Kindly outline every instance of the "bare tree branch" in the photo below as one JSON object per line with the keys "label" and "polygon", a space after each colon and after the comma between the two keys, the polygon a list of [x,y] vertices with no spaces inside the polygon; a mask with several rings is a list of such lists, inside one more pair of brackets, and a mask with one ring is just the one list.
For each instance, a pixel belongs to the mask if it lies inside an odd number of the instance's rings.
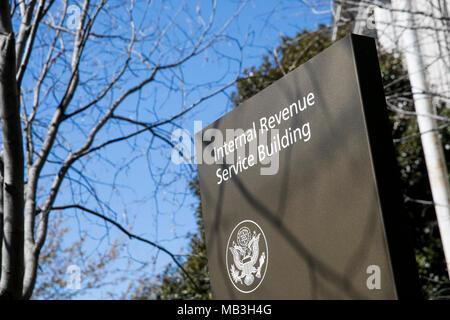
{"label": "bare tree branch", "polygon": [[185,270],[181,262],[177,258],[177,256],[170,251],[164,247],[152,241],[132,233],[123,226],[115,221],[106,216],[95,211],[76,204],[71,204],[73,205],[58,206],[51,208],[52,212],[54,210],[79,209],[100,218],[113,225],[126,235],[131,239],[135,239],[150,245],[170,256],[173,261],[180,269],[184,274],[189,281],[198,289],[197,283],[193,279],[189,273]]}

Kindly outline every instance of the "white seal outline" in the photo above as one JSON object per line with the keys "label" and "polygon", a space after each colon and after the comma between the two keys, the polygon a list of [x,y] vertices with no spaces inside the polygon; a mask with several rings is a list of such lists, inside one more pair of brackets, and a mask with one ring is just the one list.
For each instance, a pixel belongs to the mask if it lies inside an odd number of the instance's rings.
{"label": "white seal outline", "polygon": [[[239,292],[244,293],[250,293],[256,290],[261,284],[264,280],[269,260],[269,249],[267,243],[266,237],[263,230],[259,225],[259,224],[255,222],[252,220],[247,219],[240,222],[235,226],[230,234],[230,235],[227,242],[226,253],[226,266],[228,275],[230,280],[233,285]],[[256,287],[251,290],[247,291],[242,290],[238,288],[232,279],[230,273],[228,269],[228,253],[229,245],[231,237],[238,226],[246,222],[250,222],[254,224],[260,229],[263,236],[266,247],[267,254],[265,266],[264,273],[260,281]]]}

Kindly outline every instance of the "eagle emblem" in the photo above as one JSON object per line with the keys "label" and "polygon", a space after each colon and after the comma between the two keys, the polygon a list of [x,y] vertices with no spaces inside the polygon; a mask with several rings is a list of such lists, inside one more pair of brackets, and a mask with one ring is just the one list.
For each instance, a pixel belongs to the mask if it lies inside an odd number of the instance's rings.
{"label": "eagle emblem", "polygon": [[227,249],[227,267],[230,278],[235,288],[244,293],[248,293],[254,291],[259,286],[263,279],[267,268],[267,244],[265,236],[258,224],[250,220],[244,220],[235,227],[229,238]]}

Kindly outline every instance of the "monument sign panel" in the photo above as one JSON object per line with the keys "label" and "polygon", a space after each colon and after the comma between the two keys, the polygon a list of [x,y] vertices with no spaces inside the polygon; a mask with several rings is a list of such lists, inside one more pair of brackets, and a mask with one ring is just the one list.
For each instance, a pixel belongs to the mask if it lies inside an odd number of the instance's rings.
{"label": "monument sign panel", "polygon": [[375,41],[368,37],[349,35],[259,93],[196,134],[196,148],[209,269],[214,299],[385,299],[416,298],[418,293],[414,254],[408,240],[389,123],[376,50]]}

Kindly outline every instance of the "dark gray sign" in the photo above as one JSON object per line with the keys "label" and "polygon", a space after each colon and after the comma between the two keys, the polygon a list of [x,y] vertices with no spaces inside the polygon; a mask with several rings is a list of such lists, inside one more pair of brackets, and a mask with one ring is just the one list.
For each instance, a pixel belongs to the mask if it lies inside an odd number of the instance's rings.
{"label": "dark gray sign", "polygon": [[196,147],[207,250],[213,297],[217,299],[385,299],[414,298],[418,295],[414,255],[410,245],[402,211],[394,154],[374,39],[351,34],[256,95],[203,130],[196,134]]}

